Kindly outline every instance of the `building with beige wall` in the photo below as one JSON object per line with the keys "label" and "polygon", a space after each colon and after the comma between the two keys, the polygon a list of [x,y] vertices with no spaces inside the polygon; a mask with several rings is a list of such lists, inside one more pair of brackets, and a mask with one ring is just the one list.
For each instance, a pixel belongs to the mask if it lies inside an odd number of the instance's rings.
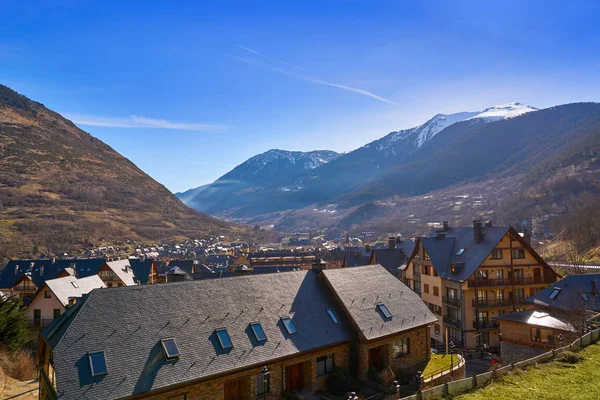
{"label": "building with beige wall", "polygon": [[453,228],[444,223],[444,228],[435,232],[433,236],[417,238],[415,249],[407,264],[405,283],[418,293],[431,309],[441,311],[432,331],[432,341],[436,344],[446,343],[446,331],[449,340],[459,347],[470,349],[499,348],[499,335],[498,322],[493,317],[516,311],[532,308],[525,300],[555,282],[558,276],[513,227],[493,227],[490,221],[484,225],[479,221],[474,221],[474,226]]}
{"label": "building with beige wall", "polygon": [[[226,279],[178,282],[162,285],[146,285],[93,291],[42,331],[37,353],[40,367],[40,397],[46,400],[61,392],[61,399],[76,399],[82,396],[107,399],[134,398],[169,399],[252,399],[264,396],[269,399],[279,399],[284,391],[304,394],[327,389],[328,376],[336,366],[347,369],[360,379],[368,379],[367,370],[373,365],[382,371],[427,361],[429,357],[428,326],[435,319],[414,293],[380,266],[369,266],[328,271],[323,264],[315,264],[314,269],[274,274],[240,276]],[[267,386],[263,384],[262,368],[269,370]]]}

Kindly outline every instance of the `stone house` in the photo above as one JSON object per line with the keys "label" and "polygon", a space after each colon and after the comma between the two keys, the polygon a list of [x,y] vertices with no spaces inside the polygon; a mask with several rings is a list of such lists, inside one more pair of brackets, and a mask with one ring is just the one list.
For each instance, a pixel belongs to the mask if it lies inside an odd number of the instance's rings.
{"label": "stone house", "polygon": [[[131,398],[170,399],[253,399],[259,396],[278,400],[283,392],[310,393],[327,389],[328,374],[336,367],[347,369],[360,379],[366,379],[369,366],[393,369],[426,361],[430,355],[426,329],[435,318],[414,293],[379,265],[327,271],[322,264],[315,264],[314,269],[274,274],[248,275],[223,279],[177,282],[164,285],[145,285],[93,291],[41,332],[37,355],[40,368],[40,398],[76,399],[81,397],[110,399]],[[265,366],[268,374],[266,379],[261,372]]]}

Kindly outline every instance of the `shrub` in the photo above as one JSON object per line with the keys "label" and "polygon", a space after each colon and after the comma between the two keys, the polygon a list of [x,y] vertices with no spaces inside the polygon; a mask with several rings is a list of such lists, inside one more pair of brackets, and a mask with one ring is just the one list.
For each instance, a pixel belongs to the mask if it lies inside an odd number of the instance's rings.
{"label": "shrub", "polygon": [[571,364],[575,364],[583,360],[585,358],[584,357],[578,354],[571,351],[565,351],[556,357],[556,361]]}
{"label": "shrub", "polygon": [[294,393],[287,390],[284,390],[281,394],[283,399],[286,400],[299,400],[299,397]]}
{"label": "shrub", "polygon": [[9,353],[13,354],[30,341],[25,309],[21,308],[20,300],[13,298],[0,298],[0,345],[6,347]]}
{"label": "shrub", "polygon": [[328,391],[335,395],[343,395],[351,391],[354,386],[354,382],[347,369],[340,367],[335,367],[332,371],[327,378],[327,387]]}
{"label": "shrub", "polygon": [[12,374],[14,378],[22,381],[27,380],[34,380],[37,376],[37,369],[36,364],[30,352],[26,349],[21,349],[16,352],[13,358]]}

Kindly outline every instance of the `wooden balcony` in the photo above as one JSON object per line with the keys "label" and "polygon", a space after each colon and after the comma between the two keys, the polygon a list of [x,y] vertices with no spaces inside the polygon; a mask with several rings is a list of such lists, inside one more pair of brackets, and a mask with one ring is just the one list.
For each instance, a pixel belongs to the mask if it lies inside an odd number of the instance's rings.
{"label": "wooden balcony", "polygon": [[28,319],[28,327],[31,329],[39,329],[43,328],[47,326],[55,320],[53,319]]}
{"label": "wooden balcony", "polygon": [[508,286],[512,286],[512,281],[509,279],[489,279],[480,278],[476,279],[472,279],[468,280],[469,287],[491,287]]}
{"label": "wooden balcony", "polygon": [[548,285],[555,282],[555,280],[549,277],[517,277],[519,278],[514,278],[514,285],[536,285],[543,284]]}
{"label": "wooden balcony", "polygon": [[461,300],[459,298],[455,297],[451,297],[443,296],[442,299],[443,304],[451,306],[456,308],[460,308],[461,304]]}
{"label": "wooden balcony", "polygon": [[477,288],[490,287],[508,286],[519,285],[523,285],[527,286],[532,285],[548,285],[553,283],[556,281],[551,277],[518,277],[511,279],[487,279],[483,278],[469,279],[468,282],[469,287],[479,287]]}

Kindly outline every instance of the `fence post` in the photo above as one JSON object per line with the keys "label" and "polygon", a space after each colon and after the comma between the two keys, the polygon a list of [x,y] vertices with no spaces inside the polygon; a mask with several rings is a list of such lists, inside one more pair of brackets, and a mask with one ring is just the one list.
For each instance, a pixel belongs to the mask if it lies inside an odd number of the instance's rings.
{"label": "fence post", "polygon": [[472,389],[477,388],[478,384],[477,386],[477,374],[475,374],[474,376],[473,374],[472,381]]}
{"label": "fence post", "polygon": [[449,393],[448,383],[444,383],[443,392],[444,395],[448,395]]}

